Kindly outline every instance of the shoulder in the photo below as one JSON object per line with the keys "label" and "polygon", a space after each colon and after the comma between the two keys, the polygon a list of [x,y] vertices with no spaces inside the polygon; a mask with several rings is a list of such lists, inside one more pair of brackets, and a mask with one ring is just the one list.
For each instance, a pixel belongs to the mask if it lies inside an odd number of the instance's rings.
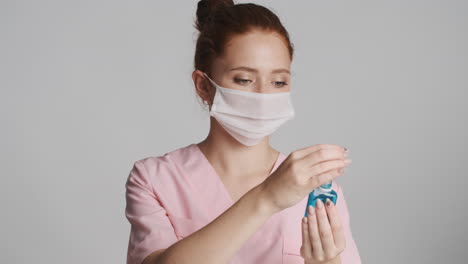
{"label": "shoulder", "polygon": [[279,152],[278,156],[279,154],[279,163],[282,163],[289,155],[290,154],[286,154],[280,151],[277,152]]}
{"label": "shoulder", "polygon": [[332,183],[332,189],[336,191],[336,192],[341,194],[342,192],[342,188],[341,183],[340,185],[337,181],[333,180]]}
{"label": "shoulder", "polygon": [[339,207],[346,206],[346,203],[345,194],[343,190],[343,186],[334,180],[332,182],[332,190],[334,190],[337,194],[337,206]]}
{"label": "shoulder", "polygon": [[177,169],[176,163],[186,155],[188,154],[189,148],[191,145],[172,150],[156,156],[150,156],[139,159],[133,162],[133,165],[128,176],[128,180],[134,179],[148,183],[154,184],[160,182],[166,182],[174,176]]}
{"label": "shoulder", "polygon": [[335,181],[333,181],[332,188],[337,194],[336,207],[338,212],[342,218],[345,223],[349,224],[350,218],[350,214],[348,206],[347,199],[345,196],[345,192],[343,190],[343,186]]}

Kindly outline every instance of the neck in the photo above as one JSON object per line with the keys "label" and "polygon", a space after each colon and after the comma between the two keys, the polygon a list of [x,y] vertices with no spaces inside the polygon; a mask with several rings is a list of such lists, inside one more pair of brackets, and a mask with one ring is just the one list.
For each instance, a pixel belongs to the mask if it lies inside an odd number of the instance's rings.
{"label": "neck", "polygon": [[225,175],[230,175],[238,177],[241,177],[249,175],[265,173],[265,171],[270,172],[278,157],[279,152],[271,147],[268,136],[264,138],[261,142],[253,146],[246,146],[240,143],[225,131],[216,120],[216,119],[210,116],[210,131],[206,139],[197,144],[213,166],[214,167]]}

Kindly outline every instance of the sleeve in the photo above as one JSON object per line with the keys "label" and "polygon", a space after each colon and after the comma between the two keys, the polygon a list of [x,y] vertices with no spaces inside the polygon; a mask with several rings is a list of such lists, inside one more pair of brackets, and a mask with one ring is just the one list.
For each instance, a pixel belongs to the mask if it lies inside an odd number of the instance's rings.
{"label": "sleeve", "polygon": [[337,198],[336,205],[338,212],[341,217],[341,220],[344,228],[346,243],[346,247],[341,254],[341,258],[342,264],[361,264],[361,260],[358,249],[352,234],[351,228],[349,211],[342,187],[337,182]]}
{"label": "sleeve", "polygon": [[166,214],[166,210],[161,205],[150,181],[148,177],[147,172],[142,161],[136,161],[133,166],[126,181],[126,203],[125,214],[131,226],[127,254],[127,264],[140,264],[148,255],[157,250],[168,247],[178,240],[173,227]]}

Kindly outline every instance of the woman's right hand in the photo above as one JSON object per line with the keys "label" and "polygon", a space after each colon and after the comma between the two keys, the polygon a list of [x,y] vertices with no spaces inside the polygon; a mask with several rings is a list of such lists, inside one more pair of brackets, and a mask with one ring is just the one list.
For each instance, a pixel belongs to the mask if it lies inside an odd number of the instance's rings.
{"label": "woman's right hand", "polygon": [[346,158],[346,153],[345,148],[332,144],[318,144],[292,151],[288,156],[275,171],[265,180],[260,184],[268,200],[274,208],[275,211],[280,211],[296,204],[300,201],[314,189],[331,181],[342,174],[344,168],[352,162]]}

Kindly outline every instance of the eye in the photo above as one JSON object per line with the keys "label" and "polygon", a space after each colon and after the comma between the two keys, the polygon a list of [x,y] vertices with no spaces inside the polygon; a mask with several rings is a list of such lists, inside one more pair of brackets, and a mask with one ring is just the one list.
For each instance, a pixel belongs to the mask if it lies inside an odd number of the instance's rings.
{"label": "eye", "polygon": [[275,87],[279,87],[279,88],[284,86],[288,84],[285,82],[277,81],[279,82],[274,82],[275,86]]}
{"label": "eye", "polygon": [[245,79],[235,78],[235,82],[241,84],[249,84],[247,83],[251,82],[251,80]]}

